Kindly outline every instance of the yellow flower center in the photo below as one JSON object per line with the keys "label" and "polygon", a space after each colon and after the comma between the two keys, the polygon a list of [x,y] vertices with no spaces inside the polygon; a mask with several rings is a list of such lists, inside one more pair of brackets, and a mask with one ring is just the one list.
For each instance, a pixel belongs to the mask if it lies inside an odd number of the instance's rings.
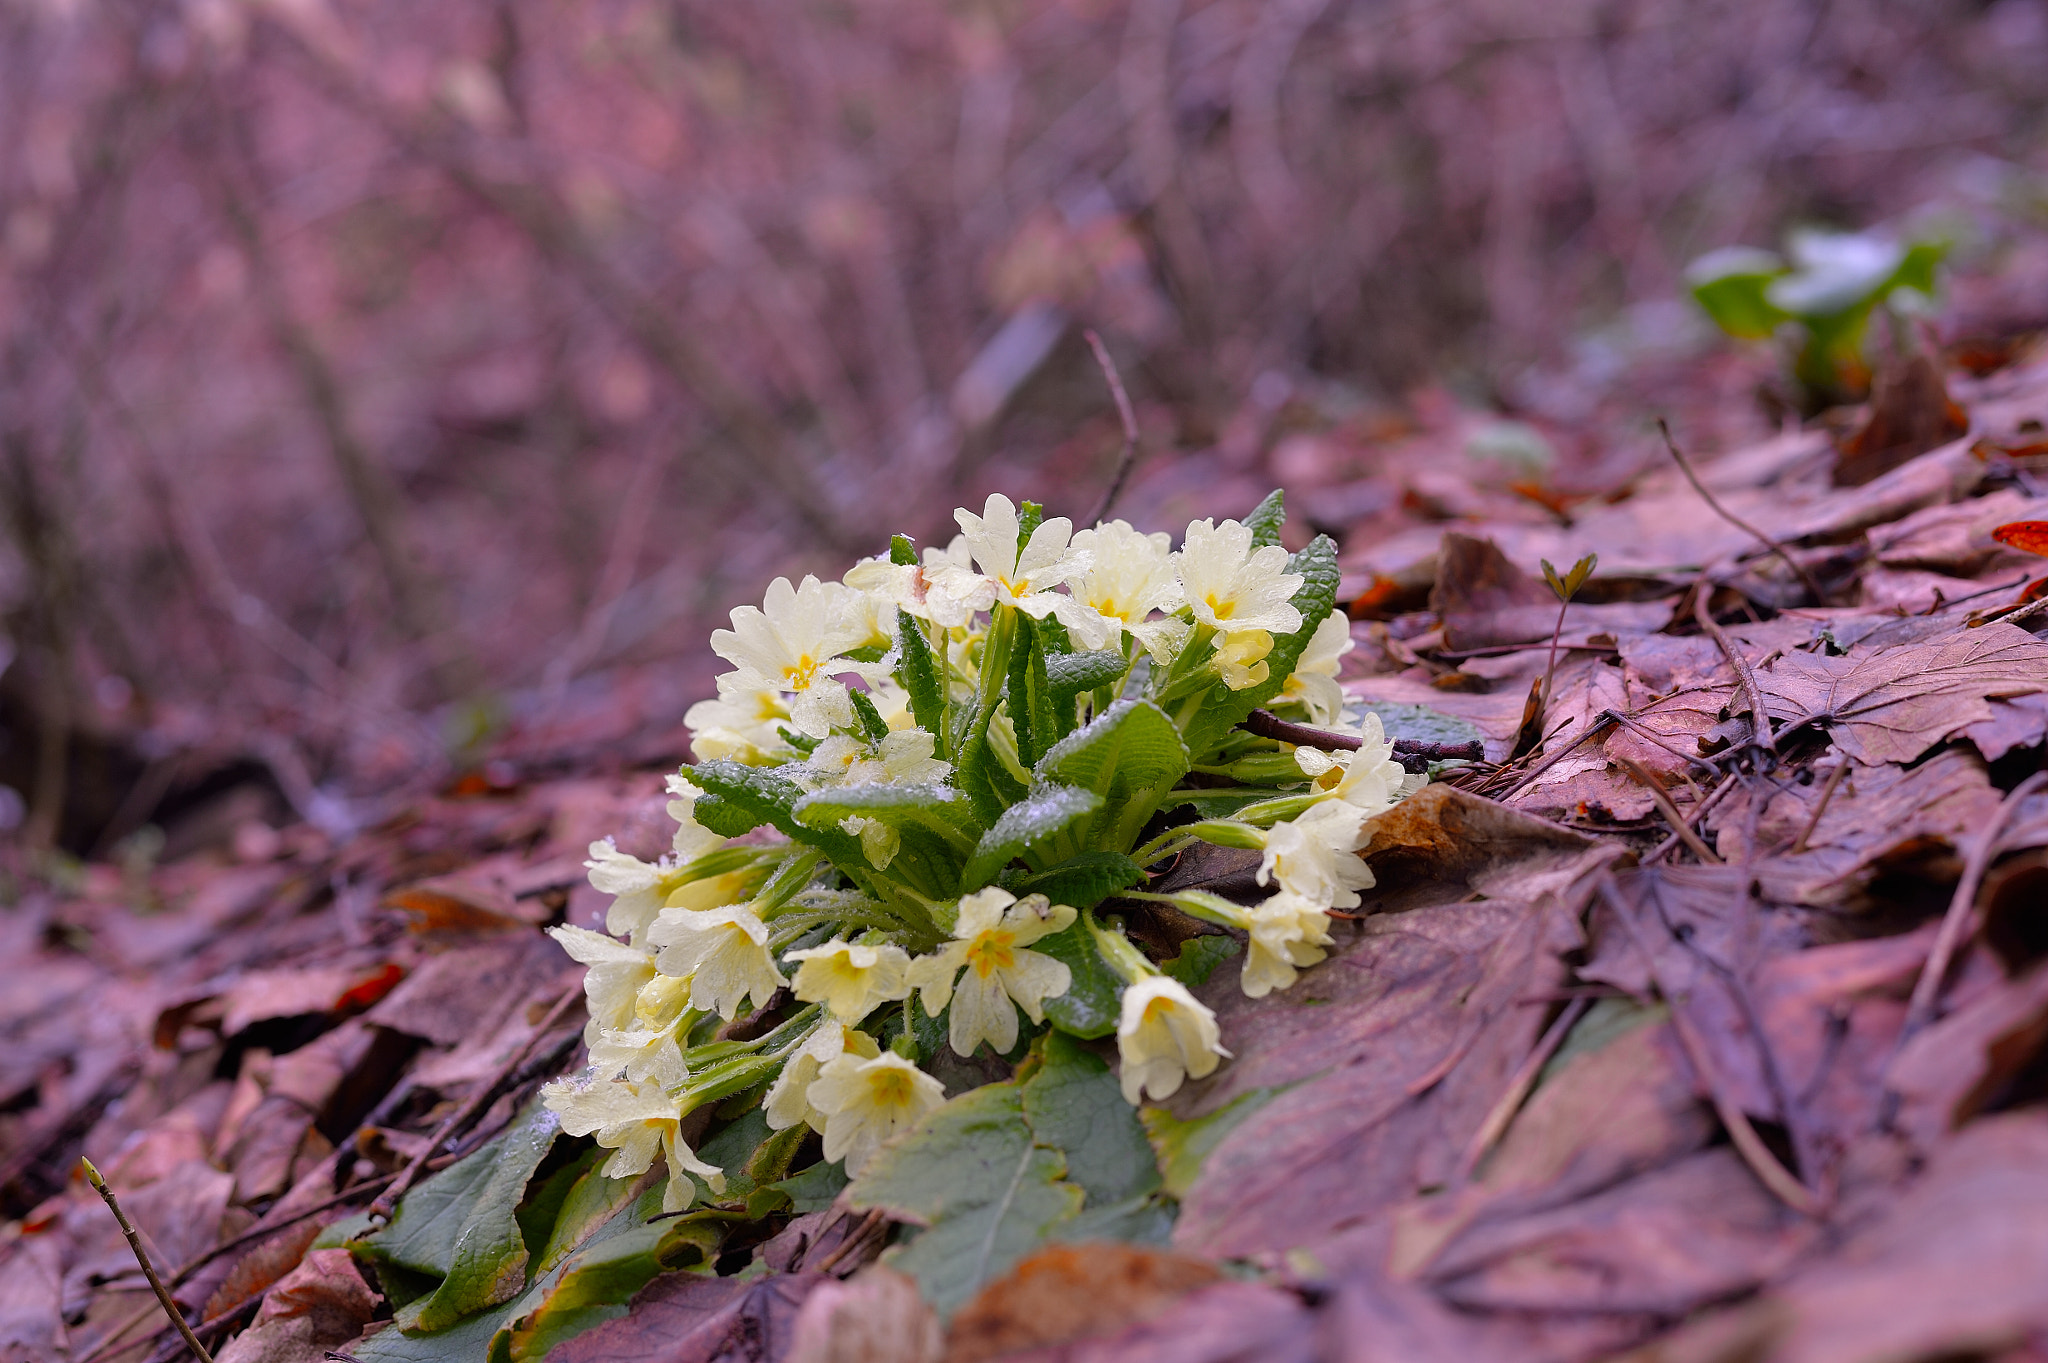
{"label": "yellow flower center", "polygon": [[967,949],[968,963],[983,979],[987,979],[997,971],[1014,967],[1016,963],[1015,933],[992,930],[978,935]]}
{"label": "yellow flower center", "polygon": [[1142,1017],[1142,1023],[1146,1025],[1163,1024],[1174,1009],[1173,1001],[1163,997],[1151,999],[1146,1005]]}
{"label": "yellow flower center", "polygon": [[817,660],[806,654],[799,657],[796,663],[784,669],[786,689],[799,692],[808,690],[815,682],[819,665]]}
{"label": "yellow flower center", "polygon": [[871,1099],[877,1106],[908,1106],[912,1099],[913,1093],[911,1076],[902,1070],[892,1066],[881,1068],[870,1076]]}
{"label": "yellow flower center", "polygon": [[1216,594],[1212,592],[1205,596],[1205,601],[1214,617],[1218,620],[1227,620],[1233,617],[1237,603],[1233,600],[1218,601]]}

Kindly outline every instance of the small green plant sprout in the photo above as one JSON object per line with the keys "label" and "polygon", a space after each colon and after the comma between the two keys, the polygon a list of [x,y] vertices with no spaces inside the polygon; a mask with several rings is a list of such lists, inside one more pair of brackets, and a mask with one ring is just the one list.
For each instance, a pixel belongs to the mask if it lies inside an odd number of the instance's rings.
{"label": "small green plant sprout", "polygon": [[1547,559],[1540,561],[1545,580],[1559,601],[1559,611],[1552,638],[1540,695],[1539,712],[1546,712],[1550,701],[1556,659],[1562,630],[1569,604],[1597,567],[1597,554],[1589,553],[1578,561],[1562,576]]}
{"label": "small green plant sprout", "polygon": [[[1082,529],[999,495],[956,515],[960,536],[921,552],[902,535],[836,582],[777,580],[710,642],[733,667],[688,715],[695,762],[669,778],[672,852],[651,864],[599,841],[588,864],[592,884],[614,897],[602,932],[564,925],[552,935],[586,970],[590,1067],[543,1090],[565,1131],[610,1147],[606,1176],[632,1178],[665,1158],[669,1212],[728,1178],[685,1142],[694,1108],[729,1115],[757,1104],[769,1129],[813,1128],[849,1178],[944,1099],[933,1065],[943,1051],[1016,1060],[1057,1032],[1117,1040],[1125,1097],[1161,1099],[1228,1059],[1214,1013],[1126,934],[1126,919],[1184,912],[1245,938],[1240,984],[1249,996],[1286,988],[1326,954],[1332,911],[1356,908],[1373,878],[1357,854],[1364,822],[1420,786],[1395,759],[1377,716],[1352,709],[1335,676],[1351,641],[1328,537],[1292,554],[1279,544],[1283,507],[1277,491],[1242,521],[1195,520],[1176,545],[1117,520]],[[1152,884],[1198,842],[1257,853],[1256,892],[1244,903],[1178,879],[1171,894]],[[1287,714],[1300,746],[1246,729],[1254,711]]]}
{"label": "small green plant sprout", "polygon": [[1880,232],[1846,233],[1803,228],[1790,234],[1785,256],[1755,248],[1729,246],[1695,259],[1684,275],[1692,296],[1721,329],[1733,337],[1752,339],[1780,338],[1791,350],[1791,371],[1802,405],[1809,412],[1864,396],[1871,378],[1863,341],[1872,312],[1882,305],[1903,316],[1923,314],[1931,307],[1939,267],[1949,244],[1931,237],[1905,242]]}

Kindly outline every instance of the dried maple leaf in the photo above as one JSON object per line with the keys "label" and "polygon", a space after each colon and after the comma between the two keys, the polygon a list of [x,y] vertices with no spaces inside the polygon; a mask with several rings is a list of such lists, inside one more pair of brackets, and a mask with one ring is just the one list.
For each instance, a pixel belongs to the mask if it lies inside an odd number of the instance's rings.
{"label": "dried maple leaf", "polygon": [[1951,734],[1992,717],[1989,699],[2048,691],[2048,646],[2015,626],[1996,623],[1976,629],[1841,658],[1798,653],[1787,654],[1758,676],[1766,705],[1774,719],[1821,724],[1843,751],[1861,763],[1910,762]]}

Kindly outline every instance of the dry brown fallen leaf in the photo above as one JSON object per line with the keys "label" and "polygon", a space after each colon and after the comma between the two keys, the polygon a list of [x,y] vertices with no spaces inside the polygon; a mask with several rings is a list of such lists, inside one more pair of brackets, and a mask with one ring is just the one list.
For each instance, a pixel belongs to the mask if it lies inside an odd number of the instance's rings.
{"label": "dry brown fallen leaf", "polygon": [[1911,762],[1950,734],[1992,717],[1988,698],[2048,691],[2048,646],[2015,626],[1995,622],[1975,630],[1957,630],[1931,640],[1862,650],[1838,658],[1799,653],[1784,654],[1758,676],[1773,718],[1795,724],[1815,722],[1848,754],[1864,764]]}
{"label": "dry brown fallen leaf", "polygon": [[314,1250],[269,1290],[252,1326],[216,1354],[217,1363],[304,1363],[355,1339],[376,1312],[377,1296],[365,1282],[346,1249]]}
{"label": "dry brown fallen leaf", "polygon": [[1164,1313],[1187,1294],[1221,1279],[1221,1271],[1209,1261],[1112,1241],[1050,1246],[1024,1259],[1006,1275],[986,1287],[953,1317],[947,1332],[946,1363],[985,1363],[1019,1350],[1065,1344],[1090,1337],[1107,1336]]}

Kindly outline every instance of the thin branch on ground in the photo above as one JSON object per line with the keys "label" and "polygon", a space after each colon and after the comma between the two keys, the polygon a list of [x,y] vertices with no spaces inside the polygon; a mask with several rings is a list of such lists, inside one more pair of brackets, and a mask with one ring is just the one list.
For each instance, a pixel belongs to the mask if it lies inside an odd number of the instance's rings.
{"label": "thin branch on ground", "polygon": [[1633,759],[1623,756],[1616,756],[1612,759],[1646,789],[1659,811],[1686,845],[1704,864],[1723,865],[1723,860],[1709,848],[1691,829],[1690,820],[1680,813],[1662,786],[1649,771]]}
{"label": "thin branch on ground", "polygon": [[1775,753],[1776,747],[1768,712],[1754,671],[1713,617],[1709,604],[1710,587],[1702,580],[1695,588],[1694,615],[1703,631],[1711,637],[1737,674],[1752,711],[1753,743]]}
{"label": "thin branch on ground", "polygon": [[120,1207],[116,1196],[89,1159],[81,1157],[80,1164],[89,1183],[101,1196],[116,1220],[159,1303],[179,1332],[192,1355],[203,1363],[213,1363],[212,1356],[194,1334],[180,1309],[159,1277],[134,1228]]}
{"label": "thin branch on ground", "polygon": [[1788,849],[1789,854],[1796,855],[1806,851],[1810,840],[1838,789],[1854,762],[1844,753],[1827,781],[1811,816]]}
{"label": "thin branch on ground", "polygon": [[1660,417],[1657,424],[1666,446],[1691,486],[1717,515],[1755,539],[1789,567],[1808,589],[1815,604],[1826,604],[1826,595],[1816,578],[1780,544],[1757,527],[1737,516],[1716,499],[1699,477],[1687,457],[1676,443],[1665,420]]}

